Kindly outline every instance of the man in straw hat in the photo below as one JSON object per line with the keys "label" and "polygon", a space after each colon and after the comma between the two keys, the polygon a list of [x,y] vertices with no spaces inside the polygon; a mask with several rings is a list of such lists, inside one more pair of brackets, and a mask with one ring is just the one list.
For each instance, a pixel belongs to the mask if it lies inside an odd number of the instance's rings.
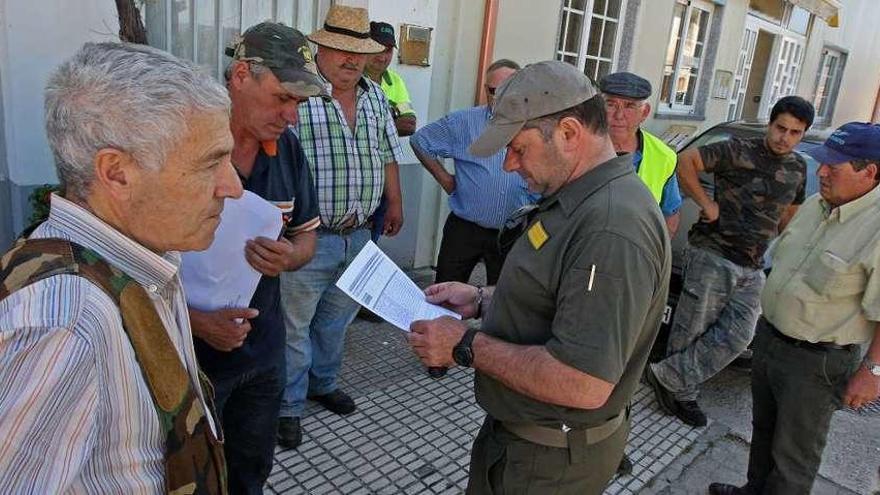
{"label": "man in straw hat", "polygon": [[232,106],[230,126],[234,140],[232,159],[244,188],[279,206],[285,222],[284,230],[278,239],[259,237],[248,242],[244,254],[251,266],[263,275],[248,307],[209,312],[190,310],[198,360],[214,384],[217,409],[222,419],[231,493],[260,493],[272,467],[281,397],[286,375],[284,348],[285,332],[280,302],[279,273],[298,268],[310,260],[314,252],[317,227],[319,220],[314,186],[303,151],[288,125],[296,122],[298,104],[310,96],[325,94],[305,36],[291,27],[265,21],[250,28],[226,53],[233,58],[226,71],[227,87]]}
{"label": "man in straw hat", "polygon": [[522,175],[532,191],[543,194],[543,200],[518,222],[510,221],[504,227],[520,232],[507,257],[496,288],[477,288],[457,282],[437,283],[426,290],[427,300],[456,310],[463,318],[483,317],[482,329],[470,329],[461,321],[449,317],[413,323],[410,343],[426,366],[467,366],[475,368],[475,396],[488,415],[473,445],[468,494],[510,493],[528,487],[528,493],[600,494],[620,462],[629,427],[628,406],[658,331],[666,301],[671,264],[669,236],[656,200],[634,172],[630,155],[618,157],[608,133],[605,103],[584,73],[561,61],[547,61],[525,67],[499,88],[493,116],[485,131],[469,150],[475,155],[489,155],[506,146],[505,170]]}
{"label": "man in straw hat", "polygon": [[306,398],[310,397],[335,413],[347,414],[356,410],[353,400],[338,388],[336,379],[341,363],[345,332],[360,307],[334,285],[340,274],[370,238],[370,220],[384,192],[388,202],[383,229],[385,235],[395,236],[401,228],[403,218],[397,161],[402,156],[394,121],[387,99],[378,85],[363,76],[367,55],[383,51],[385,47],[371,39],[367,9],[333,5],[329,11],[323,28],[308,37],[319,46],[316,59],[321,78],[331,90],[332,99],[310,98],[299,106],[299,122],[296,129],[310,164],[316,185],[321,222],[314,259],[296,272],[285,273],[282,279],[283,301],[287,330],[287,384],[285,388],[278,434],[280,445],[295,449],[302,441],[300,421]]}

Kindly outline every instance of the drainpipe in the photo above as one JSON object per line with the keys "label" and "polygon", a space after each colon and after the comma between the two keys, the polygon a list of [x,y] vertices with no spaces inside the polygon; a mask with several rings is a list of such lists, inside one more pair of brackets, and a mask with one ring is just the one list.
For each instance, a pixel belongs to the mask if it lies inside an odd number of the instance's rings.
{"label": "drainpipe", "polygon": [[878,91],[871,119],[872,123],[876,123],[880,122],[880,88],[878,88]]}
{"label": "drainpipe", "polygon": [[475,106],[486,103],[485,84],[485,70],[491,62],[491,58],[494,51],[495,32],[498,12],[499,0],[485,0],[485,4],[479,61],[477,78],[475,92]]}

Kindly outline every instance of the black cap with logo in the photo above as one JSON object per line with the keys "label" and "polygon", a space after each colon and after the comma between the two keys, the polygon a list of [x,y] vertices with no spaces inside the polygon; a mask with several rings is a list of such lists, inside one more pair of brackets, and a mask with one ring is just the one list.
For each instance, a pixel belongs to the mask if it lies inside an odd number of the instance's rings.
{"label": "black cap with logo", "polygon": [[377,42],[386,47],[396,47],[396,40],[394,28],[391,24],[383,22],[370,22],[370,34],[372,39]]}

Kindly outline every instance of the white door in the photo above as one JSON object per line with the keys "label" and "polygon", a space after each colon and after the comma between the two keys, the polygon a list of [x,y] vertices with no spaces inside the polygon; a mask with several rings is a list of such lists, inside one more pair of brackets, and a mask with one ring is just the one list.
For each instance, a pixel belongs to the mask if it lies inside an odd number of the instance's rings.
{"label": "white door", "polygon": [[763,119],[769,118],[770,109],[779,98],[794,94],[799,78],[802,64],[805,40],[787,35],[779,35],[777,39],[774,51],[775,56],[770,59],[776,62],[768,67],[768,73],[769,77],[766,83],[759,113],[759,117]]}
{"label": "white door", "polygon": [[737,120],[741,118],[749,79],[752,67],[758,35],[758,27],[753,23],[747,23],[743,36],[732,89],[728,112],[728,120]]}

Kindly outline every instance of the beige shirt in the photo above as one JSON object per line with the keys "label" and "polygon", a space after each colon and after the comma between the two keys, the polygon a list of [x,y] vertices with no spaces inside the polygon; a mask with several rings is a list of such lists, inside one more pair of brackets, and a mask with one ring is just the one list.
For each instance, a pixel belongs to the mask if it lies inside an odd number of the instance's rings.
{"label": "beige shirt", "polygon": [[833,342],[841,345],[870,343],[875,332],[876,322],[880,320],[880,232],[880,186],[860,198],[833,209],[817,194],[808,199],[801,207],[786,229],[780,236],[771,253],[773,268],[762,294],[763,316],[783,333],[794,338],[814,342]]}

